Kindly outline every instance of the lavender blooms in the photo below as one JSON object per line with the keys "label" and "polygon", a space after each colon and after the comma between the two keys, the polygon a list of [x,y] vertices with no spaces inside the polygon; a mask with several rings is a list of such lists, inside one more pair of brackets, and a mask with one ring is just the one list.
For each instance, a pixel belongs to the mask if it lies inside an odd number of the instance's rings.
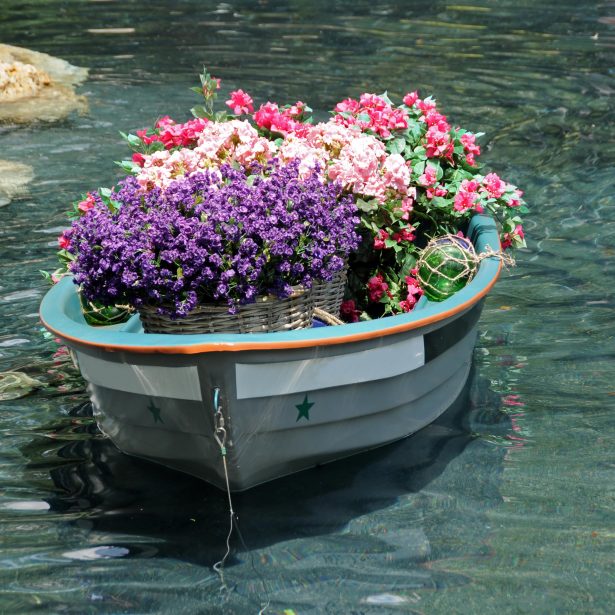
{"label": "lavender blooms", "polygon": [[124,179],[112,198],[120,207],[109,209],[100,202],[74,223],[66,236],[69,240],[68,251],[75,257],[70,268],[86,299],[109,305],[126,302],[138,307],[146,304],[159,306],[159,311],[174,317],[184,316],[200,302],[227,304],[233,313],[239,305],[254,302],[258,295],[271,293],[279,297],[289,296],[292,285],[301,284],[309,288],[314,280],[330,280],[333,273],[341,269],[348,254],[359,245],[357,208],[351,196],[344,196],[338,184],[323,184],[316,173],[305,179],[299,179],[298,161],[283,167],[271,164],[266,168],[255,168],[252,175],[224,164],[220,169],[196,173],[171,183],[165,191],[157,188],[144,192],[132,176]]}

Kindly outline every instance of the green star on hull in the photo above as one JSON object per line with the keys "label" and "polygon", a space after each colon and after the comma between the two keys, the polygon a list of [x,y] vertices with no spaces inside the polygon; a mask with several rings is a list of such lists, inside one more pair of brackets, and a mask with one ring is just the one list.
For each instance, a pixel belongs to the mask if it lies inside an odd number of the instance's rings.
{"label": "green star on hull", "polygon": [[164,422],[161,417],[161,409],[156,406],[153,401],[151,401],[147,408],[151,413],[154,420],[154,423],[164,423]]}
{"label": "green star on hull", "polygon": [[298,422],[302,417],[309,421],[310,419],[309,415],[309,411],[314,404],[314,402],[308,402],[308,395],[306,394],[302,403],[295,406],[299,412],[298,416],[296,420]]}

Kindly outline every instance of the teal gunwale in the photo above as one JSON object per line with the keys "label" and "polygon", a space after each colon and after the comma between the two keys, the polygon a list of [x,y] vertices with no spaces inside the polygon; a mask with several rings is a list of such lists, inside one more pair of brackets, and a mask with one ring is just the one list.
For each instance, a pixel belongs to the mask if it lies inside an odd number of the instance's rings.
{"label": "teal gunwale", "polygon": [[[373,320],[328,327],[322,327],[283,332],[239,334],[144,334],[137,314],[124,323],[107,327],[96,327],[87,324],[82,316],[75,285],[69,275],[49,290],[43,299],[40,308],[40,317],[43,325],[70,346],[94,347],[112,351],[123,351],[150,354],[193,354],[208,352],[281,349],[342,344],[382,337],[427,326],[450,318],[467,310],[484,297],[496,282],[501,270],[501,259],[494,256],[482,259],[475,277],[468,285],[443,302],[432,302],[423,296],[412,312]],[[489,215],[475,215],[470,222],[467,233],[479,254],[489,249],[496,251],[500,246],[496,223]]]}

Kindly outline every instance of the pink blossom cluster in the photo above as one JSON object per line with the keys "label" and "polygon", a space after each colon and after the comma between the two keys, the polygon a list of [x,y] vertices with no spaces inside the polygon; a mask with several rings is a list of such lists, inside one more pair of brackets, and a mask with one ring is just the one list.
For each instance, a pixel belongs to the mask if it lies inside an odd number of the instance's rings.
{"label": "pink blossom cluster", "polygon": [[471,166],[476,166],[475,156],[480,155],[481,151],[479,146],[475,143],[476,135],[467,132],[461,135],[460,140],[463,145],[466,156],[466,162]]}
{"label": "pink blossom cluster", "polygon": [[509,248],[514,245],[516,239],[524,240],[524,233],[522,225],[516,225],[512,232],[505,232],[503,237],[501,240],[501,248],[504,250]]}
{"label": "pink blossom cluster", "polygon": [[277,103],[268,102],[260,106],[258,110],[253,114],[254,121],[259,128],[275,133],[286,135],[293,133],[303,137],[309,126],[300,121],[306,107],[305,103],[298,101],[292,106],[280,108]]}
{"label": "pink blossom cluster", "polygon": [[81,213],[85,213],[93,208],[96,204],[95,196],[92,192],[88,192],[85,198],[77,204],[77,208]]}
{"label": "pink blossom cluster", "polygon": [[155,126],[156,132],[151,135],[147,134],[147,129],[140,130],[135,132],[145,145],[149,145],[155,142],[161,142],[167,150],[177,147],[189,147],[195,145],[200,134],[207,124],[208,120],[204,118],[198,118],[182,123],[177,123],[168,116],[164,116],[157,121]]}
{"label": "pink blossom cluster", "polygon": [[155,186],[166,188],[176,179],[188,176],[192,173],[209,168],[218,168],[221,164],[235,162],[246,168],[255,162],[264,163],[274,157],[278,147],[271,141],[261,136],[248,121],[232,120],[227,122],[207,122],[198,136],[195,149],[185,148],[177,149],[171,152],[167,150],[158,151],[148,155],[142,155],[142,168],[137,174],[137,180],[144,189],[150,189]]}
{"label": "pink blossom cluster", "polygon": [[249,114],[254,111],[252,97],[241,89],[239,89],[230,93],[230,98],[225,104],[232,110],[235,115]]}
{"label": "pink blossom cluster", "polygon": [[406,276],[405,279],[407,295],[406,299],[400,301],[400,306],[403,312],[408,312],[412,310],[420,298],[424,293],[417,280],[412,276]]}
{"label": "pink blossom cluster", "polygon": [[333,180],[338,181],[347,189],[357,194],[374,197],[383,203],[387,198],[408,194],[411,175],[409,166],[400,154],[387,154],[384,144],[373,136],[361,134],[354,139],[340,151],[339,157],[332,162],[328,169],[328,177]]}
{"label": "pink blossom cluster", "polygon": [[413,192],[410,186],[411,169],[402,156],[398,154],[388,154],[382,141],[373,136],[362,133],[352,128],[331,121],[312,126],[306,125],[302,135],[295,133],[287,135],[278,152],[283,161],[288,162],[296,158],[301,161],[300,171],[306,175],[318,165],[324,178],[341,183],[345,189],[358,195],[377,198],[380,203],[390,198],[412,197]]}
{"label": "pink blossom cluster", "polygon": [[385,281],[384,277],[380,272],[370,278],[367,283],[368,296],[370,301],[374,303],[379,302],[385,295],[391,298],[392,294],[389,289],[389,284]]}
{"label": "pink blossom cluster", "polygon": [[432,199],[435,197],[443,197],[448,194],[448,190],[442,185],[438,183],[437,174],[437,170],[433,165],[427,164],[422,175],[419,176],[418,181],[420,185],[426,188],[426,195],[428,199]]}
{"label": "pink blossom cluster", "polygon": [[[512,194],[506,202],[509,207],[516,207],[520,205],[521,201],[522,192],[501,179],[496,173],[490,173],[481,178],[478,174],[473,180],[463,180],[460,185],[454,200],[454,210],[462,213],[471,210],[481,214],[484,210],[484,199],[490,199],[498,200],[508,192]],[[522,233],[519,237],[523,237]]]}
{"label": "pink blossom cluster", "polygon": [[406,129],[408,125],[408,118],[407,111],[402,108],[394,108],[384,97],[364,92],[360,97],[358,101],[351,98],[346,99],[337,104],[334,109],[336,113],[332,120],[344,126],[357,126],[363,131],[371,131],[381,137],[388,138],[393,131]]}

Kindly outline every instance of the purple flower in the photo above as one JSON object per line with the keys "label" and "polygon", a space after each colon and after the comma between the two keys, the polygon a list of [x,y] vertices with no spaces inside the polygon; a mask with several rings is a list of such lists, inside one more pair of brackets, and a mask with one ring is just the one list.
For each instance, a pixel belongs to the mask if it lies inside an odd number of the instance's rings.
{"label": "purple flower", "polygon": [[220,167],[220,173],[200,172],[172,183],[166,190],[144,191],[133,177],[126,177],[111,196],[120,207],[110,209],[100,202],[72,224],[70,250],[75,258],[70,268],[85,297],[109,305],[125,301],[137,307],[146,304],[159,306],[159,311],[180,318],[202,302],[225,303],[232,312],[241,304],[254,302],[258,295],[270,293],[282,297],[290,295],[293,285],[311,286],[313,280],[330,280],[334,272],[342,268],[349,253],[357,248],[360,238],[354,229],[360,224],[352,196],[344,195],[338,184],[323,184],[316,174],[302,180],[298,175],[298,162],[280,168],[275,162],[251,176],[227,165]]}

